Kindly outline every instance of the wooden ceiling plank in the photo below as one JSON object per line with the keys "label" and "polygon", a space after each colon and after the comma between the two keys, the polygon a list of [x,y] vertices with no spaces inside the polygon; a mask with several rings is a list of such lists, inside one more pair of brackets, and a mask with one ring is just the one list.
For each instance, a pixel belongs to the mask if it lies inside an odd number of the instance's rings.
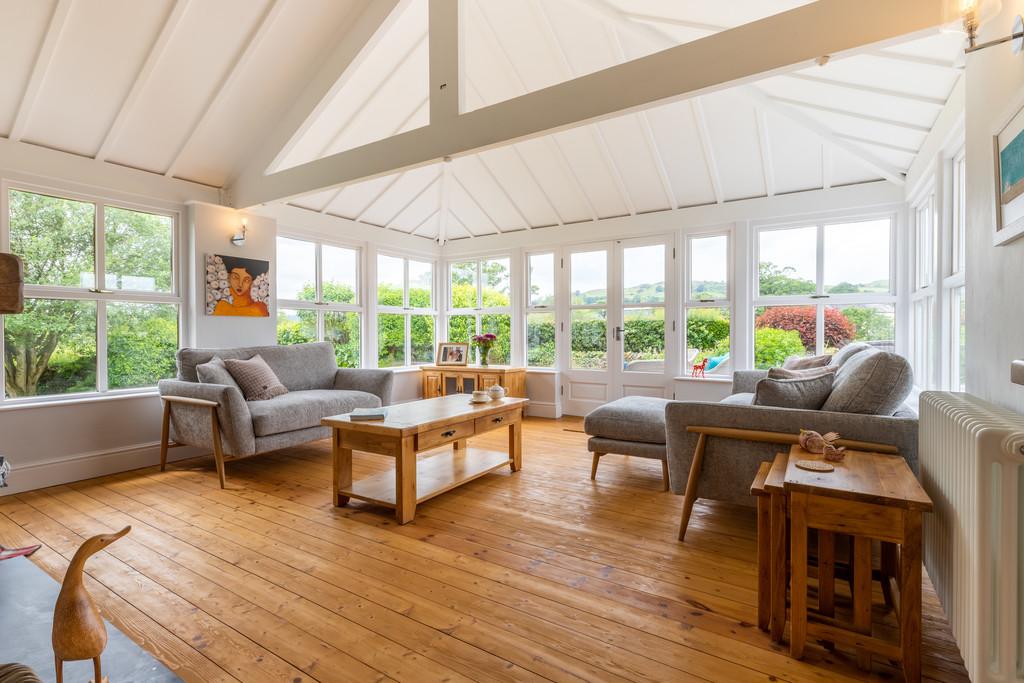
{"label": "wooden ceiling plank", "polygon": [[411,235],[417,235],[420,229],[435,217],[439,215],[440,209],[437,209],[431,213],[426,217],[419,222],[409,233]]}
{"label": "wooden ceiling plank", "polygon": [[693,115],[696,125],[700,142],[704,154],[707,170],[715,198],[716,203],[721,204],[725,201],[723,189],[712,142],[707,126],[706,117],[701,98],[697,97],[690,100]]}
{"label": "wooden ceiling plank", "polygon": [[94,156],[98,161],[105,161],[110,157],[113,147],[117,142],[125,123],[134,109],[152,74],[165,52],[180,25],[190,5],[191,0],[175,0],[143,64],[140,68],[128,92]]}
{"label": "wooden ceiling plank", "polygon": [[534,228],[517,203],[506,189],[504,184],[499,181],[495,173],[481,153],[475,156],[481,164],[489,178],[495,184],[511,206],[522,222],[523,226],[528,230]]}
{"label": "wooden ceiling plank", "polygon": [[[904,0],[898,4],[883,0],[819,0],[796,8],[508,100],[393,137],[267,175],[266,165],[251,162],[229,188],[228,199],[233,205],[244,207],[288,198],[432,163],[443,157],[467,154],[591,123],[660,104],[680,100],[802,68],[824,53],[839,57],[934,29],[943,19],[941,5],[933,0]],[[786,40],[777,40],[780,35],[792,36]]]}
{"label": "wooden ceiling plank", "polygon": [[765,93],[755,86],[744,86],[744,92],[766,109],[785,117],[814,132],[826,143],[856,158],[869,168],[891,182],[901,185],[905,184],[905,174],[900,170],[883,161],[858,145],[849,142],[837,136],[831,129],[794,107],[780,102]]}
{"label": "wooden ceiling plank", "polygon": [[283,13],[286,3],[282,0],[269,0],[258,20],[255,28],[249,35],[227,69],[218,86],[207,100],[199,116],[193,123],[164,174],[168,177],[175,177],[179,171],[182,162],[196,136],[208,124],[211,113],[217,110],[221,103],[254,56],[276,20]]}
{"label": "wooden ceiling plank", "polygon": [[22,140],[40,92],[67,24],[67,19],[73,4],[73,0],[58,0],[55,6],[39,49],[30,75],[16,113],[8,139],[17,142]]}

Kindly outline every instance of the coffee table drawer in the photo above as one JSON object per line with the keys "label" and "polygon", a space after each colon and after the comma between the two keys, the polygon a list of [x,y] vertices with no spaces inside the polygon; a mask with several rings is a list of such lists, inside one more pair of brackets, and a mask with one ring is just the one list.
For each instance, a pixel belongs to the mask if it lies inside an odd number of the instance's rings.
{"label": "coffee table drawer", "polygon": [[502,427],[519,420],[521,416],[521,409],[515,409],[484,417],[475,419],[475,430],[477,434]]}
{"label": "coffee table drawer", "polygon": [[474,435],[474,422],[467,421],[458,424],[436,428],[435,429],[423,432],[417,435],[417,441],[416,450],[418,451],[427,449],[449,443],[457,440],[466,438]]}

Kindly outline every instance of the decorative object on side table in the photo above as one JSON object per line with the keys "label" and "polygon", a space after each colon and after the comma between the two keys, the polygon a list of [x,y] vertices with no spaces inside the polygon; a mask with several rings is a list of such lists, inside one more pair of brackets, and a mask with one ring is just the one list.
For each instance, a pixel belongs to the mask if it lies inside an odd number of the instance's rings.
{"label": "decorative object on side table", "polygon": [[846,448],[841,446],[837,447],[830,443],[826,443],[822,452],[823,455],[826,461],[833,462],[842,462],[846,454]]}
{"label": "decorative object on side table", "polygon": [[107,631],[99,611],[84,585],[84,566],[89,557],[102,550],[131,531],[131,525],[116,533],[97,535],[85,541],[76,552],[68,566],[54,610],[52,637],[57,683],[63,683],[63,662],[91,659],[94,665],[95,683],[103,681],[101,673],[100,657],[107,643]]}
{"label": "decorative object on side table", "polygon": [[840,437],[839,433],[830,431],[823,435],[813,430],[809,430],[801,429],[798,442],[800,446],[809,452],[813,453],[822,454],[827,446],[833,445]]}
{"label": "decorative object on side table", "polygon": [[489,367],[489,353],[497,340],[497,336],[492,333],[487,333],[480,335],[474,335],[472,338],[472,346],[480,351],[480,363],[481,367]]}
{"label": "decorative object on side table", "polygon": [[504,398],[506,394],[505,389],[501,386],[497,384],[494,384],[487,389],[487,394],[491,400],[498,400]]}

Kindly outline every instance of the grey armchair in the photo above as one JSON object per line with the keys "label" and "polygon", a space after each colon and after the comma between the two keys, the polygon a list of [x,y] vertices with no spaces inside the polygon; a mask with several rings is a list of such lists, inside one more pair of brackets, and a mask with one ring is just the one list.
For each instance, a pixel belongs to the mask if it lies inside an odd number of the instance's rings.
{"label": "grey armchair", "polygon": [[666,452],[672,492],[685,495],[679,534],[680,541],[684,537],[693,503],[698,497],[748,505],[755,504],[748,490],[761,462],[772,460],[777,452],[788,449],[800,429],[839,432],[845,440],[865,442],[862,446],[883,446],[905,458],[914,473],[918,475],[918,415],[912,408],[905,404],[892,415],[884,415],[760,406],[752,404],[756,384],[767,375],[758,369],[733,372],[733,394],[719,403],[671,401],[666,406]]}
{"label": "grey armchair", "polygon": [[[158,388],[164,404],[161,443],[161,470],[165,470],[168,448],[184,445],[213,449],[221,487],[225,485],[225,462],[329,437],[329,430],[319,424],[323,417],[349,412],[354,409],[376,407],[390,404],[393,374],[390,370],[338,368],[332,344],[324,342],[307,344],[217,349],[182,348],[177,354],[177,379],[160,381]],[[217,384],[200,382],[196,367],[215,358],[249,358],[260,354],[290,392],[270,400],[247,402],[235,382]]]}

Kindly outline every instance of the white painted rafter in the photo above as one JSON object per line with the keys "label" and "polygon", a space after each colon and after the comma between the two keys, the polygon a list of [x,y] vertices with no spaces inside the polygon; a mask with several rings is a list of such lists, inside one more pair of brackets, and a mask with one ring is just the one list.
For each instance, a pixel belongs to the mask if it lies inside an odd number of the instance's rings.
{"label": "white painted rafter", "polygon": [[699,138],[704,155],[708,174],[713,190],[716,203],[720,204],[724,203],[724,193],[714,153],[714,147],[707,127],[706,118],[702,102],[698,96],[690,100],[691,107]]}
{"label": "white painted rafter", "polygon": [[437,241],[440,246],[444,246],[448,239],[448,223],[451,218],[450,203],[451,164],[449,160],[443,160],[441,168],[441,178],[440,197],[439,220]]}
{"label": "white painted rafter", "polygon": [[506,199],[522,222],[525,229],[529,230],[533,227],[517,203],[510,194],[505,187],[498,179],[496,175],[482,154],[477,154],[476,158],[479,162],[487,175],[493,183],[500,191]]}
{"label": "white painted rafter", "polygon": [[465,221],[463,221],[453,209],[449,207],[450,218],[457,223],[470,238],[478,237],[481,233],[474,232]]}
{"label": "white painted rafter", "polygon": [[502,233],[504,232],[491,214],[458,177],[454,168],[451,175],[453,186],[458,186],[474,206],[486,217],[488,221],[497,233]]}
{"label": "white painted rafter", "polygon": [[875,115],[859,113],[844,109],[807,101],[771,95],[766,96],[771,100],[779,104],[802,108],[845,117],[857,119],[898,128],[926,135],[931,130],[926,126],[919,125]]}
{"label": "white painted rafter", "polygon": [[421,189],[415,193],[400,206],[382,226],[389,229],[394,228],[394,221],[407,209],[424,194],[436,185],[442,179],[443,172],[437,174],[425,185]]}
{"label": "white painted rafter", "polygon": [[430,221],[435,217],[439,216],[440,208],[431,213],[426,217],[419,222],[409,233],[411,235],[418,235],[419,230]]}
{"label": "white painted rafter", "polygon": [[842,133],[836,133],[836,137],[853,142],[913,155],[917,154],[919,150],[914,148],[897,145],[890,143]]}
{"label": "white painted rafter", "polygon": [[94,157],[101,162],[109,158],[126,122],[134,109],[151,76],[175,34],[190,5],[191,0],[175,0],[147,57],[134,79],[131,87],[106,133]]}
{"label": "white painted rafter", "polygon": [[774,166],[772,160],[771,147],[768,127],[767,116],[763,108],[759,107],[755,107],[755,114],[757,121],[758,134],[765,188],[766,188],[766,196],[772,197],[776,194],[774,172]]}
{"label": "white painted rafter", "polygon": [[250,163],[229,189],[236,205],[244,206],[280,200],[431,163],[446,155],[462,155],[690,97],[801,68],[823,54],[839,57],[932,29],[943,21],[942,7],[933,0],[903,0],[897,4],[886,0],[820,0],[808,4],[536,91],[389,138],[268,175],[265,164]]}
{"label": "white painted rafter", "polygon": [[182,162],[196,137],[208,124],[211,113],[216,111],[254,56],[276,20],[284,10],[286,3],[282,0],[269,0],[258,20],[256,26],[246,39],[217,86],[205,104],[199,116],[193,123],[170,163],[164,174],[168,177],[174,177],[179,173]]}
{"label": "white painted rafter", "polygon": [[945,106],[946,100],[942,98],[937,98],[863,84],[817,76],[798,72],[785,74],[785,77],[811,83],[842,88],[889,97],[907,100],[940,108]]}
{"label": "white painted rafter", "polygon": [[52,13],[17,111],[8,138],[16,142],[22,139],[49,69],[67,23],[67,18],[72,8],[73,0],[58,0]]}
{"label": "white painted rafter", "polygon": [[883,178],[899,185],[903,185],[905,181],[905,173],[880,159],[861,147],[838,137],[835,132],[795,107],[781,103],[754,86],[744,86],[745,94],[756,101],[765,108],[792,121],[813,132],[824,142],[847,153],[860,161],[868,168],[878,173]]}

